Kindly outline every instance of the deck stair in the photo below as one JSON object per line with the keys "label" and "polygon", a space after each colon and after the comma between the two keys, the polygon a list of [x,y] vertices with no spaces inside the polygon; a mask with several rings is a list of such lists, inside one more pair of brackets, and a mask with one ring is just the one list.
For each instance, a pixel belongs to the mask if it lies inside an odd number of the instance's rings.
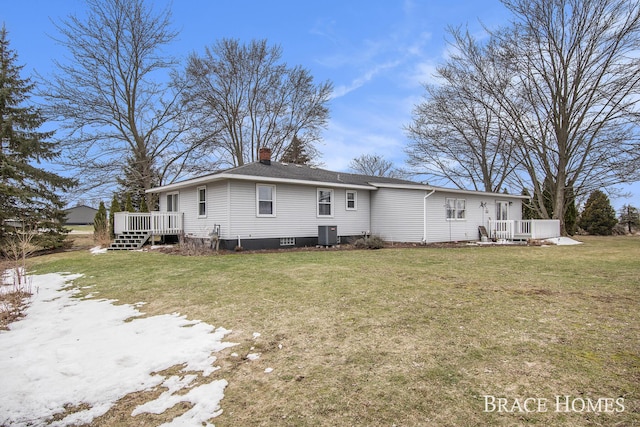
{"label": "deck stair", "polygon": [[124,231],[118,235],[108,248],[108,250],[133,250],[140,249],[147,241],[150,237],[152,233],[145,231]]}

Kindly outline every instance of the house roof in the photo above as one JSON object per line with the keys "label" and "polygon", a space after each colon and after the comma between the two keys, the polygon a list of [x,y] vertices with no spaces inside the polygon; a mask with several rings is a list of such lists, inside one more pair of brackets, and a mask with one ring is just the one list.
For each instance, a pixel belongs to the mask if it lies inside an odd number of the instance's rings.
{"label": "house roof", "polygon": [[[269,178],[290,179],[298,181],[308,181],[322,183],[369,186],[373,177],[362,175],[331,171],[311,166],[276,162],[272,161],[270,165],[266,165],[259,162],[252,163],[226,171],[227,174],[236,175],[243,175],[264,178]],[[415,184],[415,182],[393,178],[381,177],[376,177],[375,180],[387,183],[408,184]]]}
{"label": "house roof", "polygon": [[[396,178],[363,175],[332,171],[311,166],[283,163],[273,161],[269,164],[254,162],[238,167],[154,188],[146,191],[156,193],[177,190],[183,188],[227,179],[248,180],[258,182],[289,183],[303,185],[325,185],[333,187],[338,187],[371,190],[375,190],[379,188],[399,188],[432,191],[443,191],[455,193],[472,194],[483,193],[475,191],[443,188]],[[523,196],[501,194],[501,196],[522,198]]]}

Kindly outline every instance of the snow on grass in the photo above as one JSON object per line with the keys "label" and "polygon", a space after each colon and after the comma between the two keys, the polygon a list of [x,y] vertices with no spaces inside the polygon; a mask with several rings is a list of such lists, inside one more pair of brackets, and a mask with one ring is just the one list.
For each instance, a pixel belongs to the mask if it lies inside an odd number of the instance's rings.
{"label": "snow on grass", "polygon": [[[170,389],[153,402],[136,409],[135,414],[171,407],[180,401],[190,402],[194,406],[174,422],[178,425],[201,425],[221,413],[220,404],[227,381],[215,380],[196,386],[192,385],[196,377],[208,377],[216,370],[214,353],[233,345],[221,341],[230,331],[174,314],[146,317],[132,305],[113,305],[114,301],[73,298],[77,291],[69,285],[78,275],[47,274],[31,277],[38,292],[32,299],[23,319],[10,324],[10,331],[0,331],[0,370],[2,377],[0,391],[0,425],[22,426],[47,424],[55,414],[59,420],[50,424],[63,426],[90,422],[95,418],[107,412],[119,399],[132,392],[148,390],[161,386]],[[157,373],[172,367],[183,365],[184,377],[167,378]],[[65,406],[80,407],[87,408],[65,415]],[[185,394],[175,394],[185,388],[190,390]]]}
{"label": "snow on grass", "polygon": [[97,246],[90,249],[90,252],[94,255],[104,254],[108,252],[108,249],[106,248],[102,248],[99,246]]}
{"label": "snow on grass", "polygon": [[568,237],[555,237],[557,238],[553,238],[545,239],[545,242],[557,245],[577,245],[582,244],[582,242],[572,239]]}

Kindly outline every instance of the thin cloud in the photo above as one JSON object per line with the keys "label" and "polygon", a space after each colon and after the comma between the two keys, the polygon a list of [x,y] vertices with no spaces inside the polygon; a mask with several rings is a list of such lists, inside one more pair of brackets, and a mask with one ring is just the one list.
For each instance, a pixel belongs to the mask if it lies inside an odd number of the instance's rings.
{"label": "thin cloud", "polygon": [[368,70],[362,75],[353,80],[349,85],[340,85],[335,88],[331,99],[339,98],[363,86],[372,80],[377,75],[386,70],[396,68],[401,62],[397,60],[391,62],[380,64],[369,70]]}

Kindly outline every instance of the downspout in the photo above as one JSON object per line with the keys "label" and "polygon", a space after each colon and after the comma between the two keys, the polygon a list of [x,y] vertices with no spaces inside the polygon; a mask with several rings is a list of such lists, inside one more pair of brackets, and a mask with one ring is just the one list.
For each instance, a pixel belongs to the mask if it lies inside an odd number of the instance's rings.
{"label": "downspout", "polygon": [[435,189],[432,189],[430,193],[426,194],[423,201],[423,241],[422,239],[423,244],[427,244],[427,200],[431,195],[435,193]]}

